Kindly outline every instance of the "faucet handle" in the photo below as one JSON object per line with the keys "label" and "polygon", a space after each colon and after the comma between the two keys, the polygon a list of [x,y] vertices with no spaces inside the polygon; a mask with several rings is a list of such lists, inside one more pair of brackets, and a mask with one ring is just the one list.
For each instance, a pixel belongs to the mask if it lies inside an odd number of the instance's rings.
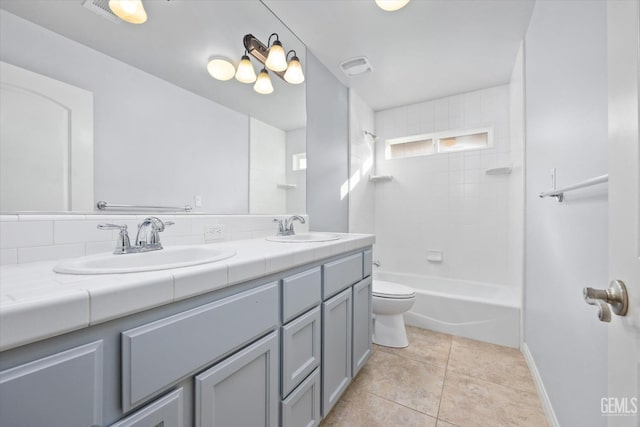
{"label": "faucet handle", "polygon": [[106,224],[101,224],[97,225],[97,228],[103,230],[120,230],[116,247],[113,253],[117,255],[122,254],[129,253],[131,250],[130,239],[128,235],[128,228],[126,224],[121,225],[108,223]]}
{"label": "faucet handle", "polygon": [[128,228],[126,224],[121,225],[109,223],[105,223],[107,224],[99,224],[98,223],[97,228],[103,230],[115,230],[126,231]]}

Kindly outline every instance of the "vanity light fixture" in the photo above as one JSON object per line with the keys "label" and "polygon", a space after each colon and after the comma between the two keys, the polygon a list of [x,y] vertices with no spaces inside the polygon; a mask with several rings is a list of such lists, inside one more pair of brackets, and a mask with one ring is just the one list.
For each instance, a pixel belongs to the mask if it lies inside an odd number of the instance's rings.
{"label": "vanity light fixture", "polygon": [[218,80],[225,81],[232,79],[236,73],[235,67],[234,66],[230,59],[223,57],[216,56],[211,58],[208,63],[207,69],[210,75],[214,78]]}
{"label": "vanity light fixture", "polygon": [[254,87],[253,87],[256,92],[262,94],[269,94],[273,92],[273,86],[267,70],[264,67],[260,72],[255,83]]}
{"label": "vanity light fixture", "polygon": [[298,84],[303,83],[305,79],[303,73],[301,64],[295,50],[290,50],[287,54],[287,59],[289,56],[289,54],[293,53],[292,59],[288,61],[288,66],[284,75],[284,79],[291,84]]}
{"label": "vanity light fixture", "polygon": [[402,8],[408,4],[410,0],[375,0],[375,3],[382,9],[386,11],[396,11]]}
{"label": "vanity light fixture", "polygon": [[243,55],[239,64],[236,71],[235,78],[240,82],[250,84],[248,83],[253,83],[256,81],[257,77],[250,59],[245,49],[245,54]]}
{"label": "vanity light fixture", "polygon": [[[243,38],[243,43],[245,50],[235,75],[237,80],[243,83],[255,83],[253,87],[255,91],[261,94],[270,94],[274,90],[269,71],[291,84],[301,84],[305,79],[300,61],[295,50],[290,50],[286,55],[277,33],[272,33],[269,38],[267,46],[251,34],[246,34]],[[250,59],[249,54],[264,65],[257,78]],[[272,37],[277,39],[271,43]],[[291,59],[287,58],[292,54]]]}
{"label": "vanity light fixture", "polygon": [[109,7],[114,14],[124,21],[135,24],[141,24],[147,21],[147,15],[141,0],[109,0]]}

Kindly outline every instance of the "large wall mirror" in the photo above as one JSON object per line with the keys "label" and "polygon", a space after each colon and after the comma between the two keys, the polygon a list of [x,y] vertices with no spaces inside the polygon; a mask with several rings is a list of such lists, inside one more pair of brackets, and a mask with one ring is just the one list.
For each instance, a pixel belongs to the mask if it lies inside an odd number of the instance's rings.
{"label": "large wall mirror", "polygon": [[[97,0],[26,0],[0,2],[0,59],[2,63],[2,111],[0,212],[94,212],[97,200],[115,204],[158,206],[192,206],[194,212],[217,214],[277,214],[306,212],[306,131],[305,84],[291,84],[270,72],[274,92],[265,96],[256,92],[251,84],[213,79],[207,72],[207,63],[212,56],[229,57],[236,67],[244,53],[243,35],[252,34],[266,45],[271,34],[276,32],[286,51],[294,50],[306,71],[305,45],[259,1],[145,1],[149,21],[139,26],[112,19],[100,6],[108,2]],[[251,58],[256,74],[263,66]]]}

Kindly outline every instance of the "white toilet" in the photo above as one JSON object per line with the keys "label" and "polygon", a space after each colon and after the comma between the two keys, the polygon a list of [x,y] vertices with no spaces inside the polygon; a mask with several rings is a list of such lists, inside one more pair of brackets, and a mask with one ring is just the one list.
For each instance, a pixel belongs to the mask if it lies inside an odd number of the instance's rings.
{"label": "white toilet", "polygon": [[415,301],[415,290],[407,286],[396,283],[373,279],[372,292],[374,320],[374,343],[383,346],[400,348],[409,346],[403,317],[403,313],[409,310],[413,305]]}

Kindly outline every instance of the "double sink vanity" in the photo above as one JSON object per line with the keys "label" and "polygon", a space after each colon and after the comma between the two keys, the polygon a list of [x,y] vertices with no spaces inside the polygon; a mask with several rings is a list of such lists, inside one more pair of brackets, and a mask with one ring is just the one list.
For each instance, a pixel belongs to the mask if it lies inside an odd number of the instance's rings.
{"label": "double sink vanity", "polygon": [[310,233],[269,239],[264,238],[194,246],[172,247],[150,252],[119,255],[105,254],[60,262],[43,262],[3,268],[2,285],[25,292],[41,292],[42,296],[24,303],[6,298],[0,306],[0,410],[2,425],[13,426],[198,426],[315,426],[329,412],[371,353],[371,247],[375,238],[370,235]]}

